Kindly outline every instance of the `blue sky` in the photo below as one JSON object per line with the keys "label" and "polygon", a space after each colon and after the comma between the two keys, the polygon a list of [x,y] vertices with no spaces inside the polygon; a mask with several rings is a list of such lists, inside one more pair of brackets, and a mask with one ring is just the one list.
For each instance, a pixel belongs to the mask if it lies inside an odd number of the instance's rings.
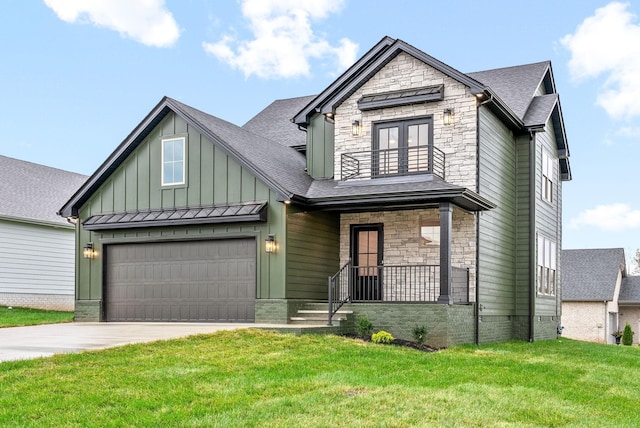
{"label": "blue sky", "polygon": [[240,126],[273,100],[319,93],[348,66],[384,36],[400,38],[457,69],[466,72],[551,60],[557,87],[560,94],[570,148],[573,181],[564,184],[564,248],[595,248],[624,247],[629,260],[640,246],[640,201],[635,190],[640,182],[640,24],[640,4],[586,0],[488,1],[466,0],[435,1],[281,0],[210,1],[202,0],[48,0],[42,1],[3,0],[3,24],[0,28],[1,74],[3,101],[0,105],[0,154],[84,174],[91,174],[165,94]]}

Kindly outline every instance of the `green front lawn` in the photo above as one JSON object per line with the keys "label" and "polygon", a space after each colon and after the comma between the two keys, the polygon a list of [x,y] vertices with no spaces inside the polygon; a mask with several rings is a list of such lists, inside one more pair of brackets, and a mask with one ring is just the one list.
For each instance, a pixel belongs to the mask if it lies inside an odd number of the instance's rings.
{"label": "green front lawn", "polygon": [[0,306],[0,328],[5,327],[11,327],[31,325],[69,322],[73,320],[73,312],[54,311],[15,307],[9,308],[5,306]]}
{"label": "green front lawn", "polygon": [[640,348],[599,345],[566,340],[457,347],[431,354],[389,345],[377,345],[334,336],[292,336],[257,330],[237,330],[145,345],[134,345],[97,352],[56,356],[49,359],[0,363],[0,427],[78,426],[292,427],[527,426],[640,426]]}

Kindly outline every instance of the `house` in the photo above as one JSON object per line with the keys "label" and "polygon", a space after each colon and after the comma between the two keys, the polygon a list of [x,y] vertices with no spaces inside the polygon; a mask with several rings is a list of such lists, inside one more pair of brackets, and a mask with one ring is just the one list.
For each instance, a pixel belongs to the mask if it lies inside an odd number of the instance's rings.
{"label": "house", "polygon": [[81,185],[87,177],[82,175],[0,155],[0,305],[72,311],[74,307],[75,265],[75,237],[74,226],[55,214],[59,208]]}
{"label": "house", "polygon": [[626,323],[630,324],[635,332],[640,332],[640,277],[628,275],[626,270],[624,248],[612,248],[610,249],[575,249],[562,251],[562,313],[563,335],[571,339],[613,344],[615,340],[611,333],[623,329]]}
{"label": "house", "polygon": [[91,321],[222,321],[288,323],[299,311],[320,310],[331,324],[338,310],[368,316],[376,328],[386,329],[397,337],[411,338],[413,327],[426,326],[430,343],[436,346],[515,339],[530,340],[556,338],[560,315],[560,257],[562,182],[571,179],[564,123],[550,62],[544,62],[465,74],[400,40],[384,37],[319,95],[276,101],[241,128],[165,96],[60,210],[60,215],[77,220],[77,240],[88,251],[77,254],[76,319]]}

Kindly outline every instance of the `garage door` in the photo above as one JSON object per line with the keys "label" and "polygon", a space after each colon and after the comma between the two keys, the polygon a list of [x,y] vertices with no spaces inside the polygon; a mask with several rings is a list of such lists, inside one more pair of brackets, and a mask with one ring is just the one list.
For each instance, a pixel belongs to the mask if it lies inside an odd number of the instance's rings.
{"label": "garage door", "polygon": [[256,245],[254,239],[230,239],[223,240],[110,245],[106,247],[105,285],[105,313],[107,321],[184,321],[253,322],[255,317],[256,263]]}

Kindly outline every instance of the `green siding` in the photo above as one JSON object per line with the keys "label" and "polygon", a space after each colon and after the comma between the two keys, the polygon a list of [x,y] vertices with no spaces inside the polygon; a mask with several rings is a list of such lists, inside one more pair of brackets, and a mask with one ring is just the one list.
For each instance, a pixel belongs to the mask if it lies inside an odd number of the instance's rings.
{"label": "green siding", "polygon": [[287,217],[287,297],[298,299],[327,299],[328,276],[335,274],[339,269],[339,217],[335,214],[315,212],[290,212]]}
{"label": "green siding", "polygon": [[[555,241],[557,245],[557,263],[558,267],[557,276],[560,277],[561,231],[561,185],[557,155],[557,146],[553,124],[549,120],[544,131],[536,134],[536,217],[536,232],[545,236]],[[552,204],[542,199],[542,150],[555,159],[554,166],[554,200]],[[537,296],[535,303],[535,316],[551,317],[560,316],[561,294],[559,289],[556,296]]]}
{"label": "green siding", "polygon": [[[102,283],[102,243],[127,242],[140,242],[161,239],[176,239],[183,240],[250,236],[256,238],[258,270],[256,294],[258,298],[285,298],[285,264],[286,246],[285,219],[287,207],[276,199],[276,194],[266,185],[178,116],[171,112],[129,156],[79,210],[79,221],[86,220],[89,216],[100,213],[194,206],[262,200],[268,201],[268,222],[198,226],[185,226],[170,228],[151,228],[114,231],[90,232],[80,228],[78,235],[79,251],[77,257],[78,275],[77,300],[100,302],[103,294]],[[161,153],[161,138],[178,135],[186,137],[187,149],[187,183],[183,186],[162,187],[160,171]],[[264,239],[269,234],[275,234],[279,248],[275,254],[267,255],[264,251]],[[94,242],[99,254],[95,260],[82,259],[81,248],[88,242]]]}
{"label": "green siding", "polygon": [[532,255],[530,249],[530,205],[530,156],[531,141],[529,135],[516,138],[516,167],[517,171],[516,182],[517,207],[516,228],[516,290],[515,313],[520,321],[514,325],[514,337],[524,340],[528,339],[528,330],[526,326],[529,316],[530,280],[531,273],[530,268],[530,263]]}
{"label": "green siding", "polygon": [[307,130],[307,168],[310,175],[315,179],[324,178],[332,178],[334,174],[334,124],[324,119],[324,115],[316,114],[311,120]]}
{"label": "green siding", "polygon": [[[495,115],[485,108],[481,108],[479,116],[480,126],[479,160],[480,164],[479,189],[481,195],[497,203],[497,208],[481,214],[479,220],[478,274],[479,302],[482,308],[480,316],[509,316],[514,314],[515,291],[516,207],[516,164],[515,141],[513,135]],[[496,336],[485,337],[485,341],[503,340],[510,339],[510,329],[495,329]],[[480,336],[483,337],[483,329],[490,328],[488,322],[480,323]]]}

